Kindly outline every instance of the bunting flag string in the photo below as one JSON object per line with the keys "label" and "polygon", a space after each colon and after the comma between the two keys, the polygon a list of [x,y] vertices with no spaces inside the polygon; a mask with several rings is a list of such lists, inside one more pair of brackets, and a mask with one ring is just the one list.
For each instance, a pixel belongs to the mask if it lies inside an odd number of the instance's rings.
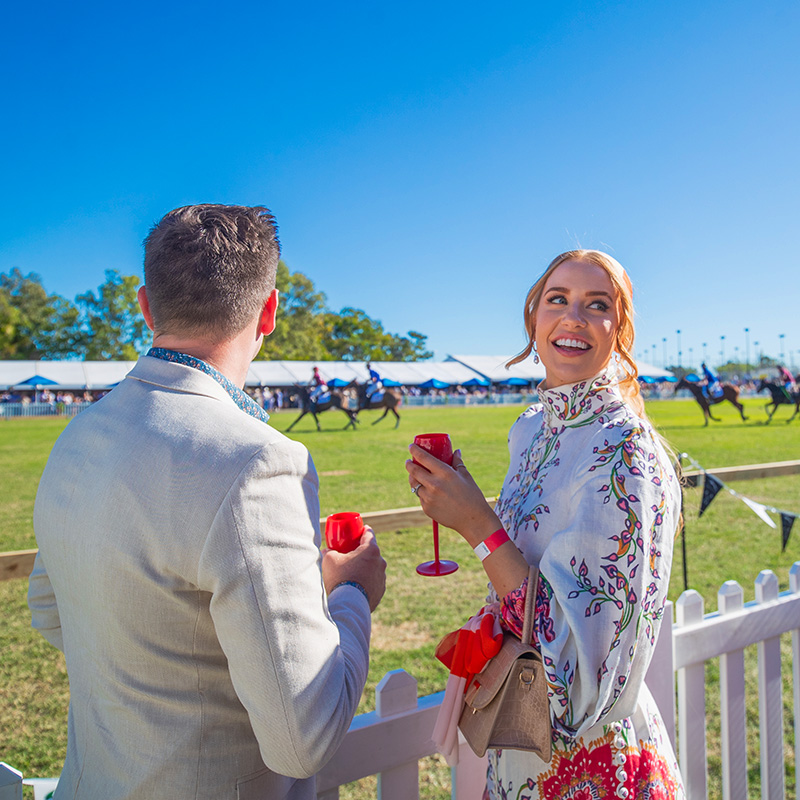
{"label": "bunting flag string", "polygon": [[717,477],[703,468],[694,458],[684,452],[679,457],[681,461],[686,460],[697,470],[703,473],[703,492],[698,517],[702,515],[722,489],[726,489],[728,493],[745,503],[760,519],[772,528],[777,529],[777,525],[767,512],[778,515],[781,521],[782,541],[782,552],[786,549],[794,522],[800,515],[758,502],[730,488]]}

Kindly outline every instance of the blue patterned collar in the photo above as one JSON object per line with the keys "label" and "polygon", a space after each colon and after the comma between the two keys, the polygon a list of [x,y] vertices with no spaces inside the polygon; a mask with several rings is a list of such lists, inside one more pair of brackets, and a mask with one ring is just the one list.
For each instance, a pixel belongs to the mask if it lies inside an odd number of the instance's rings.
{"label": "blue patterned collar", "polygon": [[221,385],[238,407],[247,414],[265,423],[269,421],[269,414],[248,395],[217,370],[207,363],[190,355],[162,348],[151,348],[146,354],[147,356],[190,367],[205,373]]}

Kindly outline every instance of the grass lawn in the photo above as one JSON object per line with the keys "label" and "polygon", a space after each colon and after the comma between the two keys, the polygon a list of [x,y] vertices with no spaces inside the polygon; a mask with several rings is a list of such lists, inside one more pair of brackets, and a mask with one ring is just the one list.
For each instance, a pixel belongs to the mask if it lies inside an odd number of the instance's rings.
{"label": "grass lawn", "polygon": [[[336,411],[321,416],[321,434],[308,417],[290,435],[308,445],[320,474],[322,514],[343,510],[378,510],[413,505],[403,466],[409,442],[416,432],[448,431],[486,495],[496,495],[501,486],[507,465],[506,434],[521,407],[435,408],[401,408],[402,424],[396,431],[388,418],[375,427],[370,424],[379,412],[364,413],[359,431],[344,431],[345,416]],[[388,594],[375,615],[370,677],[360,710],[374,707],[374,686],[387,670],[404,667],[418,679],[420,695],[441,690],[446,675],[432,656],[436,642],[479,607],[486,590],[486,578],[472,552],[453,532],[443,531],[442,553],[462,564],[457,574],[437,580],[420,578],[413,570],[417,562],[432,556],[430,528],[424,527],[383,534],[379,539],[388,563]],[[62,656],[31,631],[25,601],[26,581],[0,582],[0,612],[6,623],[0,631],[0,728],[5,734],[1,757],[29,775],[57,775],[64,757],[68,689]],[[708,611],[716,608],[716,591],[725,580],[734,579],[744,587],[746,601],[754,597],[753,582],[762,568],[775,570],[782,589],[788,588],[788,569],[800,556],[800,524],[784,554],[780,549],[780,532],[767,527],[741,502],[723,491],[699,520],[700,489],[685,491],[688,585],[702,594]],[[676,450],[688,452],[706,468],[800,458],[800,422],[787,425],[778,416],[767,426],[762,399],[744,401],[750,421],[742,423],[733,407],[716,407],[723,421],[703,427],[701,413],[693,401],[659,401],[648,404],[649,413]],[[35,547],[31,518],[36,485],[53,442],[67,422],[59,419],[16,419],[0,421],[0,492],[0,551]],[[760,502],[800,514],[800,475],[734,484],[734,489]],[[432,759],[424,766],[422,797],[449,797],[449,773]],[[713,797],[722,793],[712,782],[719,763],[719,738],[714,719],[715,688],[709,682],[709,758]],[[750,764],[753,774],[758,768],[757,697],[751,697]],[[681,549],[677,546],[669,596],[675,600],[683,589]],[[374,796],[374,781],[341,791],[343,797],[362,798]],[[271,418],[276,429],[285,430],[297,414],[283,411]],[[708,667],[710,679],[719,674],[715,663]],[[793,739],[787,736],[788,764]],[[784,718],[791,720],[791,705],[787,705]],[[787,796],[793,796],[787,771]],[[750,792],[758,792],[757,774]]]}

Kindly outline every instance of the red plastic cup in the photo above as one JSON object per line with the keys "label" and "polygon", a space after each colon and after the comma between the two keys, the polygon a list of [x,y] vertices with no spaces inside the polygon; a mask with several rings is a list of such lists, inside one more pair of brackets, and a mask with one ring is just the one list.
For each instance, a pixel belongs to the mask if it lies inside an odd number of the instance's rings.
{"label": "red plastic cup", "polygon": [[453,454],[452,443],[448,434],[444,433],[431,433],[418,435],[414,437],[414,443],[424,450],[445,463],[452,466]]}
{"label": "red plastic cup", "polygon": [[364,523],[359,513],[351,512],[341,512],[327,516],[325,534],[328,548],[343,553],[351,552],[358,547],[364,530]]}

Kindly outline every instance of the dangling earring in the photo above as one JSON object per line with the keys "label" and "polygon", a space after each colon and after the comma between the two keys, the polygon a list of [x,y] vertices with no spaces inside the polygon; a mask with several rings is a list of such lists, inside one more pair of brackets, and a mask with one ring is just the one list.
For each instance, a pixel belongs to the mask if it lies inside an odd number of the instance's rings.
{"label": "dangling earring", "polygon": [[536,341],[534,341],[533,344],[533,362],[534,364],[538,364],[540,359],[539,360],[537,345]]}

